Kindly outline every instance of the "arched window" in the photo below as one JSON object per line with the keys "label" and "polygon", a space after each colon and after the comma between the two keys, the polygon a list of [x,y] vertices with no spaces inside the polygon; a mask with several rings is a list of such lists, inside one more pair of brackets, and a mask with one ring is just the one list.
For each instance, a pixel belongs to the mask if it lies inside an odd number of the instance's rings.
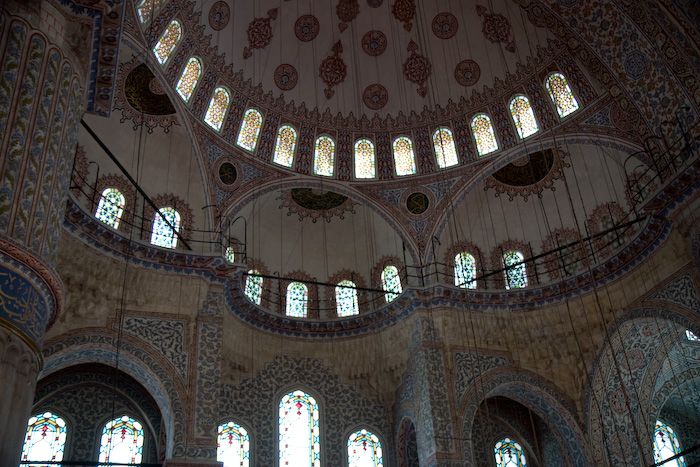
{"label": "arched window", "polygon": [[246,429],[232,421],[218,426],[217,449],[217,461],[223,463],[223,467],[249,467],[250,461],[250,440]]}
{"label": "arched window", "polygon": [[347,444],[348,456],[348,467],[376,467],[383,466],[383,456],[381,444],[377,436],[365,429],[361,429],[351,434],[348,438]]}
{"label": "arched window", "polygon": [[235,252],[233,247],[229,246],[230,247],[227,247],[224,254],[225,258],[228,263],[234,263],[235,261]]}
{"label": "arched window", "polygon": [[245,112],[237,140],[238,145],[250,151],[254,151],[257,143],[258,137],[262,124],[262,116],[258,110],[251,108]]}
{"label": "arched window", "polygon": [[162,0],[142,0],[137,7],[137,10],[140,22],[143,24],[152,18],[156,11],[161,7]]}
{"label": "arched window", "polygon": [[565,77],[559,73],[553,73],[546,79],[546,87],[556,107],[558,114],[562,118],[578,110],[579,105]]}
{"label": "arched window", "polygon": [[176,90],[181,97],[187,103],[191,97],[201,75],[202,67],[200,60],[195,57],[191,57],[188,61],[176,86]]}
{"label": "arched window", "polygon": [[159,209],[159,213],[155,213],[153,224],[151,239],[152,244],[165,248],[176,248],[181,216],[173,207],[168,206]]}
{"label": "arched window", "polygon": [[297,133],[294,128],[288,125],[286,125],[279,128],[277,138],[273,160],[276,163],[286,167],[291,167],[293,162],[295,147],[297,139]]}
{"label": "arched window", "polygon": [[224,87],[217,87],[215,90],[210,101],[209,107],[205,115],[204,120],[209,126],[218,131],[221,129],[226,111],[229,105],[230,97],[229,93]]}
{"label": "arched window", "polygon": [[458,158],[453,135],[450,129],[445,127],[440,127],[433,133],[433,140],[436,157],[439,168],[447,168],[458,164]]}
{"label": "arched window", "polygon": [[388,265],[383,269],[381,276],[382,287],[385,292],[385,298],[387,303],[388,303],[396,299],[402,292],[401,282],[398,269],[392,265]]}
{"label": "arched window", "polygon": [[498,145],[492,125],[491,121],[488,115],[484,114],[478,114],[471,120],[471,129],[476,142],[478,154],[481,156],[498,150]]}
{"label": "arched window", "polygon": [[24,461],[62,461],[66,442],[67,428],[64,420],[51,412],[47,412],[33,416],[29,419],[21,460]]}
{"label": "arched window", "polygon": [[354,149],[355,149],[355,177],[359,179],[368,179],[375,178],[376,174],[375,167],[375,151],[373,143],[369,140],[365,138],[356,141]]}
{"label": "arched window", "polygon": [[395,139],[393,143],[393,150],[396,172],[397,176],[412,175],[416,173],[415,157],[411,140],[408,137],[402,136]]}
{"label": "arched window", "polygon": [[528,281],[526,267],[522,253],[515,251],[509,251],[504,254],[503,259],[505,282],[506,289],[524,288],[528,286]]}
{"label": "arched window", "polygon": [[167,61],[182,36],[182,28],[180,24],[177,20],[173,20],[168,26],[160,39],[153,48],[153,52],[158,62],[162,65]]}
{"label": "arched window", "polygon": [[339,317],[346,317],[359,314],[358,296],[355,283],[349,280],[342,280],[335,289],[337,313]]}
{"label": "arched window", "polygon": [[262,287],[263,283],[263,279],[260,275],[259,271],[255,270],[249,270],[248,274],[246,279],[244,292],[247,297],[253,302],[257,305],[261,305]]}
{"label": "arched window", "polygon": [[520,444],[508,438],[505,438],[497,443],[496,444],[494,450],[495,458],[497,467],[526,467],[527,465],[524,452]]}
{"label": "arched window", "polygon": [[297,390],[284,395],[279,404],[279,465],[299,467],[303,466],[320,467],[320,439],[319,408],[315,399],[303,391]]}
{"label": "arched window", "polygon": [[97,219],[114,228],[117,229],[125,206],[125,197],[117,188],[106,188],[102,193],[101,197],[96,210],[95,215]]}
{"label": "arched window", "polygon": [[519,135],[521,139],[529,136],[535,133],[539,130],[534,114],[527,97],[520,95],[513,98],[510,103],[510,108],[511,114]]}
{"label": "arched window", "polygon": [[292,282],[287,286],[286,303],[286,316],[305,318],[307,316],[308,290],[305,284],[298,282]]}
{"label": "arched window", "polygon": [[[654,455],[655,463],[660,463],[678,454],[682,451],[677,437],[672,429],[667,425],[657,419],[654,434]],[[671,461],[665,462],[662,467],[686,467],[685,459],[681,456]]]}
{"label": "arched window", "polygon": [[333,176],[334,164],[334,156],[335,146],[333,140],[327,136],[322,136],[317,139],[315,144],[314,167],[314,173],[318,175]]}
{"label": "arched window", "polygon": [[142,458],[144,439],[144,431],[141,423],[126,415],[109,422],[104,426],[102,432],[98,462],[106,462],[129,464],[127,463],[139,464]]}
{"label": "arched window", "polygon": [[473,255],[465,252],[460,252],[455,257],[454,275],[455,285],[462,288],[475,289],[477,284],[476,279],[476,261]]}
{"label": "arched window", "polygon": [[700,342],[700,338],[691,331],[690,330],[686,330],[686,334],[687,340],[691,341]]}

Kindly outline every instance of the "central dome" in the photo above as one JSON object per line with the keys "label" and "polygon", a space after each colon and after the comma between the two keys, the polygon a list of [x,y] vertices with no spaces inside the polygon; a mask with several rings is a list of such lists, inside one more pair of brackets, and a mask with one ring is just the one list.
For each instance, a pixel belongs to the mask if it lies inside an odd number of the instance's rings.
{"label": "central dome", "polygon": [[528,62],[553,37],[544,29],[535,27],[516,6],[504,1],[482,2],[476,0],[440,2],[338,0],[334,2],[307,1],[281,2],[276,6],[265,2],[237,2],[232,12],[224,2],[197,2],[194,9],[200,12],[205,35],[211,34],[211,43],[233,72],[240,72],[242,79],[275,96],[282,95],[286,102],[345,116],[393,116],[442,107],[472,95],[516,72],[517,66]]}

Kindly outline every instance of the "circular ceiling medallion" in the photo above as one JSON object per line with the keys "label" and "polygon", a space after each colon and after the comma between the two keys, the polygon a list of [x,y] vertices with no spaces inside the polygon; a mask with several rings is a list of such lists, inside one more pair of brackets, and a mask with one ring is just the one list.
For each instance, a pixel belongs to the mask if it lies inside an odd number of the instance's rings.
{"label": "circular ceiling medallion", "polygon": [[158,79],[154,77],[154,78],[150,80],[149,85],[149,89],[153,94],[158,95],[163,95],[167,93]]}
{"label": "circular ceiling medallion", "polygon": [[406,200],[406,207],[410,213],[416,215],[420,215],[424,213],[429,209],[430,201],[427,195],[421,192],[416,192],[409,195]]}
{"label": "circular ceiling medallion", "polygon": [[227,3],[223,1],[218,1],[212,5],[209,14],[209,21],[210,25],[213,29],[217,31],[221,30],[226,27],[229,21],[230,17],[230,9]]}
{"label": "circular ceiling medallion", "polygon": [[435,35],[442,39],[448,39],[452,37],[456,34],[458,27],[458,22],[456,17],[450,13],[444,12],[435,16],[432,23],[432,28]]}
{"label": "circular ceiling medallion", "polygon": [[235,167],[231,162],[225,162],[220,165],[219,170],[219,178],[223,184],[229,186],[234,184],[237,178],[237,171]]}
{"label": "circular ceiling medallion", "polygon": [[373,8],[377,8],[381,6],[383,4],[383,0],[367,0],[367,4],[371,7]]}
{"label": "circular ceiling medallion", "polygon": [[296,69],[292,65],[288,64],[282,64],[276,68],[274,75],[274,80],[276,84],[281,90],[286,91],[293,89],[296,85],[298,80],[298,75]]}
{"label": "circular ceiling medallion", "polygon": [[319,21],[312,15],[304,15],[297,19],[295,26],[295,33],[297,37],[300,41],[307,42],[313,40],[318,34],[320,28]]}
{"label": "circular ceiling medallion", "polygon": [[365,53],[371,56],[378,56],[382,54],[386,49],[387,45],[387,40],[385,35],[381,31],[373,30],[368,32],[363,36],[362,41],[362,47]]}
{"label": "circular ceiling medallion", "polygon": [[388,93],[386,89],[382,85],[378,84],[372,84],[365,89],[363,93],[363,100],[366,106],[373,110],[377,110],[383,108],[386,104],[388,100]]}
{"label": "circular ceiling medallion", "polygon": [[471,86],[475,84],[479,80],[480,76],[480,67],[475,61],[471,60],[464,60],[457,65],[454,73],[456,81],[460,84],[464,86]]}

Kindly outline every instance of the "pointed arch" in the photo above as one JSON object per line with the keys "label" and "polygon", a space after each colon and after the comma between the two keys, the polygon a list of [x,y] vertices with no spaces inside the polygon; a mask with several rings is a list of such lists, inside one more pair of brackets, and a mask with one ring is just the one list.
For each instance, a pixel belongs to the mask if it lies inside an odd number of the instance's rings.
{"label": "pointed arch", "polygon": [[369,430],[362,428],[350,434],[347,439],[348,467],[378,467],[383,466],[383,452],[381,442],[377,436]]}
{"label": "pointed arch", "polygon": [[511,101],[509,106],[512,117],[521,140],[538,132],[539,128],[533,110],[527,97],[523,95],[516,95]]}
{"label": "pointed arch", "polygon": [[335,143],[330,137],[326,136],[321,136],[317,138],[315,145],[314,162],[314,173],[318,175],[333,177],[334,167]]}
{"label": "pointed arch", "polygon": [[297,139],[297,132],[291,125],[283,125],[278,130],[273,161],[278,164],[287,167],[291,167],[293,162],[294,155]]}
{"label": "pointed arch", "polygon": [[359,307],[357,290],[355,283],[349,280],[343,280],[335,287],[335,291],[337,314],[340,317],[346,317],[359,314]]}
{"label": "pointed arch", "polygon": [[411,139],[405,136],[400,136],[393,141],[393,151],[396,174],[399,176],[412,175],[416,174],[415,156]]}
{"label": "pointed arch", "polygon": [[220,132],[224,119],[225,115],[229,105],[230,99],[230,93],[225,87],[217,87],[214,91],[204,118],[205,123],[215,130]]}
{"label": "pointed arch", "polygon": [[561,119],[567,116],[579,109],[579,105],[569,85],[567,80],[563,74],[557,72],[549,75],[545,83],[549,94]]}
{"label": "pointed arch", "polygon": [[292,282],[287,286],[286,299],[286,316],[305,318],[307,315],[309,294],[308,293],[308,289],[306,285],[300,282]]}
{"label": "pointed arch", "polygon": [[117,230],[124,210],[126,200],[124,195],[116,188],[112,187],[108,187],[103,191],[94,216],[99,220]]}
{"label": "pointed arch", "polygon": [[249,270],[246,278],[244,292],[250,301],[257,305],[261,304],[262,295],[263,279],[261,276],[259,271],[255,269]]}
{"label": "pointed arch", "polygon": [[143,425],[135,419],[127,415],[123,415],[106,423],[102,429],[98,462],[129,463],[138,464],[142,461],[144,438],[144,432]]}
{"label": "pointed arch", "polygon": [[250,445],[250,437],[247,429],[234,421],[229,421],[218,426],[217,433],[217,461],[223,463],[223,467],[249,467],[251,458]]}
{"label": "pointed arch", "polygon": [[51,412],[44,413],[35,415],[29,418],[21,459],[23,462],[32,461],[62,461],[65,449],[67,433],[67,428],[65,420],[59,416]]}
{"label": "pointed arch", "polygon": [[498,467],[527,467],[526,457],[521,445],[517,442],[507,437],[497,442],[494,448],[494,454],[496,465]]}
{"label": "pointed arch", "polygon": [[490,117],[486,113],[481,113],[473,116],[471,123],[471,130],[476,143],[478,154],[482,156],[498,150],[498,145]]}
{"label": "pointed arch", "polygon": [[357,140],[354,146],[354,156],[355,178],[360,179],[371,179],[376,177],[375,158],[375,150],[374,145],[368,138],[362,138]]}
{"label": "pointed arch", "polygon": [[511,250],[504,253],[502,261],[503,261],[505,285],[506,290],[528,287],[528,280],[527,269],[524,260],[524,255],[519,251]]}
{"label": "pointed arch", "polygon": [[657,420],[655,425],[654,436],[654,460],[657,464],[665,461],[663,467],[685,467],[686,465],[683,455],[672,460],[668,460],[682,452],[681,446],[675,433],[672,428],[661,421]]}
{"label": "pointed arch", "polygon": [[402,286],[399,271],[395,265],[388,265],[382,270],[381,277],[382,287],[385,292],[385,298],[387,303],[391,302],[397,298],[402,292]]}
{"label": "pointed arch", "polygon": [[459,161],[452,131],[446,127],[439,127],[433,134],[433,140],[435,153],[438,166],[442,169],[457,165]]}
{"label": "pointed arch", "polygon": [[278,416],[279,438],[278,450],[279,454],[279,465],[296,465],[301,459],[308,460],[308,464],[304,460],[304,464],[313,467],[320,467],[321,463],[320,428],[320,413],[319,406],[315,398],[302,390],[298,389],[285,394],[280,400]]}
{"label": "pointed arch", "polygon": [[202,71],[202,64],[198,57],[190,57],[182,73],[176,86],[176,90],[180,96],[185,102],[189,102],[190,99],[201,75]]}
{"label": "pointed arch", "polygon": [[172,20],[153,49],[153,52],[159,64],[164,65],[169,58],[182,37],[182,25],[176,20]]}
{"label": "pointed arch", "polygon": [[245,112],[241,125],[237,140],[237,145],[250,151],[254,151],[257,144],[258,138],[262,125],[263,118],[260,112],[257,109],[251,108]]}
{"label": "pointed arch", "polygon": [[159,209],[158,213],[154,216],[153,225],[151,233],[151,244],[165,248],[176,248],[178,239],[181,217],[177,210],[170,206],[166,206]]}

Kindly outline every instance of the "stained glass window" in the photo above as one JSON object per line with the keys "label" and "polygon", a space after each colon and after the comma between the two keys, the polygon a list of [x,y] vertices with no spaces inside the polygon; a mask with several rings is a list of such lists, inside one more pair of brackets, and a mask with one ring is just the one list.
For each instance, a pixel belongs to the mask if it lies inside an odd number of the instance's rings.
{"label": "stained glass window", "polygon": [[455,285],[462,288],[475,289],[477,284],[476,279],[476,261],[473,255],[465,252],[460,252],[455,257],[454,275]]}
{"label": "stained glass window", "polygon": [[506,289],[525,288],[528,284],[526,266],[524,262],[524,257],[519,251],[508,251],[503,257],[505,281]]}
{"label": "stained glass window", "polygon": [[498,150],[498,145],[490,118],[485,114],[477,114],[472,120],[471,124],[472,132],[476,141],[477,149],[479,155],[484,155]]}
{"label": "stained glass window", "polygon": [[137,5],[137,10],[141,24],[145,23],[152,18],[153,14],[160,8],[162,0],[142,0],[138,6]]}
{"label": "stained glass window", "polygon": [[221,129],[226,111],[228,107],[230,99],[229,91],[222,87],[217,87],[213,94],[207,111],[203,120],[214,129],[218,131]]}
{"label": "stained glass window", "polygon": [[687,340],[698,342],[700,342],[700,338],[691,331],[690,330],[686,330],[686,334]]}
{"label": "stained glass window", "polygon": [[185,102],[188,102],[191,97],[201,75],[202,67],[200,60],[195,57],[191,57],[188,61],[180,78],[176,86],[176,89],[178,93]]}
{"label": "stained glass window", "polygon": [[552,73],[546,81],[546,87],[557,109],[557,111],[560,117],[564,117],[578,110],[579,105],[565,77],[559,73]]}
{"label": "stained glass window", "polygon": [[286,305],[286,316],[299,317],[303,318],[307,316],[308,292],[307,286],[299,282],[292,282],[287,286]]}
{"label": "stained glass window", "polygon": [[359,179],[368,179],[375,178],[376,174],[375,169],[375,151],[373,143],[370,140],[362,138],[355,142],[355,177]]}
{"label": "stained glass window", "polygon": [[526,467],[527,465],[524,452],[520,444],[508,438],[505,438],[497,443],[496,444],[494,450],[495,458],[497,467]]}
{"label": "stained glass window", "polygon": [[294,128],[288,125],[286,125],[279,128],[277,138],[273,160],[276,163],[288,167],[292,166],[296,142],[297,140],[297,133]]}
{"label": "stained glass window", "polygon": [[351,280],[343,280],[336,286],[335,291],[337,311],[339,317],[345,317],[359,314],[358,296],[357,293],[356,286]]}
{"label": "stained glass window", "polygon": [[624,229],[615,228],[619,226],[611,215],[606,214],[602,216],[600,223],[600,232],[607,232],[604,237],[607,244],[614,250],[616,250],[622,247],[624,243],[624,238],[622,234]]}
{"label": "stained glass window", "polygon": [[349,436],[347,444],[348,454],[348,467],[374,467],[383,466],[383,456],[381,444],[377,436],[365,429],[361,429],[353,433]]}
{"label": "stained glass window", "polygon": [[530,136],[538,131],[538,126],[534,114],[527,97],[521,95],[515,97],[511,100],[510,107],[511,114],[517,129],[520,138],[524,138]]}
{"label": "stained glass window", "polygon": [[160,64],[163,65],[168,59],[182,36],[182,28],[179,22],[174,19],[168,26],[158,42],[153,49],[153,53]]}
{"label": "stained glass window", "polygon": [[244,291],[246,296],[253,302],[257,305],[261,305],[262,287],[263,283],[263,279],[260,275],[259,271],[255,270],[249,270],[248,273],[245,284],[245,287]]}
{"label": "stained glass window", "polygon": [[315,398],[300,390],[296,390],[284,396],[281,400],[279,406],[279,465],[293,467],[320,467],[320,439],[319,408]]}
{"label": "stained glass window", "polygon": [[156,214],[154,218],[151,239],[152,244],[165,248],[176,248],[180,223],[180,214],[172,207],[167,206],[159,209],[160,214]]}
{"label": "stained glass window", "polygon": [[322,136],[316,139],[314,161],[314,173],[318,175],[333,176],[334,162],[334,156],[335,146],[333,141],[330,137]]}
{"label": "stained glass window", "polygon": [[125,204],[125,197],[120,191],[115,188],[106,188],[102,193],[100,200],[95,213],[95,218],[116,229],[118,228]]}
{"label": "stained glass window", "polygon": [[402,292],[401,282],[398,269],[392,265],[384,267],[381,276],[382,287],[385,292],[385,298],[387,303],[396,299]]}
{"label": "stained glass window", "polygon": [[225,253],[225,258],[228,263],[234,263],[235,261],[235,252],[233,247],[230,246],[226,248]]}
{"label": "stained glass window", "polygon": [[29,420],[22,453],[21,458],[22,461],[62,461],[64,453],[67,431],[66,423],[63,419],[50,412],[45,413],[32,416]]}
{"label": "stained glass window", "polygon": [[262,116],[258,110],[250,108],[245,112],[237,140],[238,145],[250,151],[254,151],[258,138],[262,123]]}
{"label": "stained glass window", "polygon": [[232,421],[218,426],[217,451],[217,461],[223,463],[223,467],[249,467],[250,461],[250,439],[246,429]]}
{"label": "stained glass window", "polygon": [[441,127],[436,130],[433,135],[434,148],[438,165],[441,168],[447,168],[458,164],[458,158],[454,140],[451,130],[445,127]]}
{"label": "stained glass window", "polygon": [[121,463],[126,464],[130,463],[137,464],[141,462],[144,442],[144,431],[141,423],[126,415],[109,422],[104,426],[102,432],[98,462],[102,462]]}
{"label": "stained glass window", "polygon": [[416,173],[415,157],[411,140],[407,137],[403,136],[395,139],[393,143],[393,150],[396,172],[398,176],[411,175]]}
{"label": "stained glass window", "polygon": [[[677,437],[673,430],[667,425],[657,419],[654,434],[654,459],[657,464],[679,454],[682,451]],[[673,460],[664,463],[662,467],[686,467],[685,459],[681,456]]]}

